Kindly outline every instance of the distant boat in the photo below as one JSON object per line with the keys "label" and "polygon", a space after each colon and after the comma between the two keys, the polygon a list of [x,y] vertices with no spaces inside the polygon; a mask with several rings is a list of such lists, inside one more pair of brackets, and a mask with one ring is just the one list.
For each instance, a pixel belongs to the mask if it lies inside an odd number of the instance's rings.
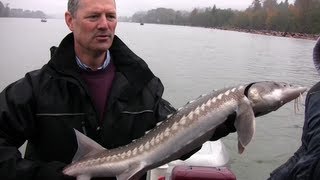
{"label": "distant boat", "polygon": [[47,19],[46,18],[42,18],[41,21],[42,22],[47,22]]}

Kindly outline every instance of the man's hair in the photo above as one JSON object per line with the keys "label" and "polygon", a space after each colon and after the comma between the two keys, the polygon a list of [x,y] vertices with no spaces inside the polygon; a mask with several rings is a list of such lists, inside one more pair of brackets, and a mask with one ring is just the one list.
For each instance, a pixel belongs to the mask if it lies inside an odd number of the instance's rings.
{"label": "man's hair", "polygon": [[76,10],[77,12],[79,5],[79,1],[81,0],[68,0],[68,11],[72,14],[70,15],[75,16]]}
{"label": "man's hair", "polygon": [[[72,16],[75,16],[75,14],[79,7],[79,4],[80,0],[68,0],[68,7],[67,7],[69,12],[70,12]],[[114,3],[116,3],[115,0],[114,1]]]}

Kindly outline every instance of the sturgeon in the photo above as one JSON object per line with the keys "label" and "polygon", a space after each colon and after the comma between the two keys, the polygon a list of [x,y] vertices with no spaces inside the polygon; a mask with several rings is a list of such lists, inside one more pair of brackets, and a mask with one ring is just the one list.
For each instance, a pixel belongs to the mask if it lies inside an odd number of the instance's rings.
{"label": "sturgeon", "polygon": [[183,155],[200,146],[212,137],[217,126],[225,122],[230,114],[236,113],[234,123],[238,136],[238,152],[242,153],[254,135],[255,129],[255,117],[263,115],[276,110],[288,102],[297,98],[308,89],[304,87],[281,82],[266,81],[262,82],[257,82],[219,90],[201,96],[195,100],[188,103],[143,136],[129,144],[118,148],[108,150],[81,133],[75,130],[79,146],[72,163],[68,165],[64,168],[63,173],[67,175],[77,177],[77,180],[88,180],[94,177],[115,177],[119,180],[129,180],[138,179],[149,170],[157,167],[177,159]]}

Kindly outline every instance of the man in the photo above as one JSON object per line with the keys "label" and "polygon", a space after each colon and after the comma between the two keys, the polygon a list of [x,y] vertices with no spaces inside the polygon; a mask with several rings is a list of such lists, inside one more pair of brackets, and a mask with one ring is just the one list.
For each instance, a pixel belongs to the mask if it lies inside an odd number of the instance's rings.
{"label": "man", "polygon": [[[77,143],[73,129],[77,129],[106,148],[111,149],[127,144],[143,135],[175,110],[168,102],[162,99],[163,87],[162,83],[150,70],[145,62],[131,51],[115,34],[115,30],[117,23],[116,5],[114,0],[68,0],[68,10],[65,14],[65,21],[72,32],[64,38],[48,63],[40,69],[26,74],[24,78],[8,86],[0,95],[0,179],[29,179],[54,180],[71,178],[63,175],[61,171],[66,164],[70,163],[77,149]],[[235,131],[231,121],[230,125],[227,123],[220,126],[213,138],[214,140],[226,135],[231,131]],[[17,148],[21,146],[28,139],[25,156],[23,159]]]}
{"label": "man", "polygon": [[[273,171],[270,176],[269,180],[316,180],[320,179],[320,107],[320,82],[317,82],[308,92],[305,103],[305,117],[302,136],[301,139],[302,144],[298,150],[294,154],[288,161]],[[319,38],[314,48],[313,53],[313,58],[315,66],[320,74],[320,38]]]}

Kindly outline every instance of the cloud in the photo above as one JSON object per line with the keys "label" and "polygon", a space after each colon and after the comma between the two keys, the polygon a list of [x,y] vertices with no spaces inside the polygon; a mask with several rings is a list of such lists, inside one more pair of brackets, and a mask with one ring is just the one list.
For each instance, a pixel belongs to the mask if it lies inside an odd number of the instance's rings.
{"label": "cloud", "polygon": [[131,15],[135,12],[140,11],[144,11],[157,8],[160,7],[171,8],[177,10],[191,10],[194,8],[212,7],[214,5],[218,6],[216,7],[225,9],[227,8],[238,9],[244,9],[248,7],[251,3],[253,1],[249,0],[134,0],[130,1],[126,0],[117,0],[117,6],[119,14]]}

